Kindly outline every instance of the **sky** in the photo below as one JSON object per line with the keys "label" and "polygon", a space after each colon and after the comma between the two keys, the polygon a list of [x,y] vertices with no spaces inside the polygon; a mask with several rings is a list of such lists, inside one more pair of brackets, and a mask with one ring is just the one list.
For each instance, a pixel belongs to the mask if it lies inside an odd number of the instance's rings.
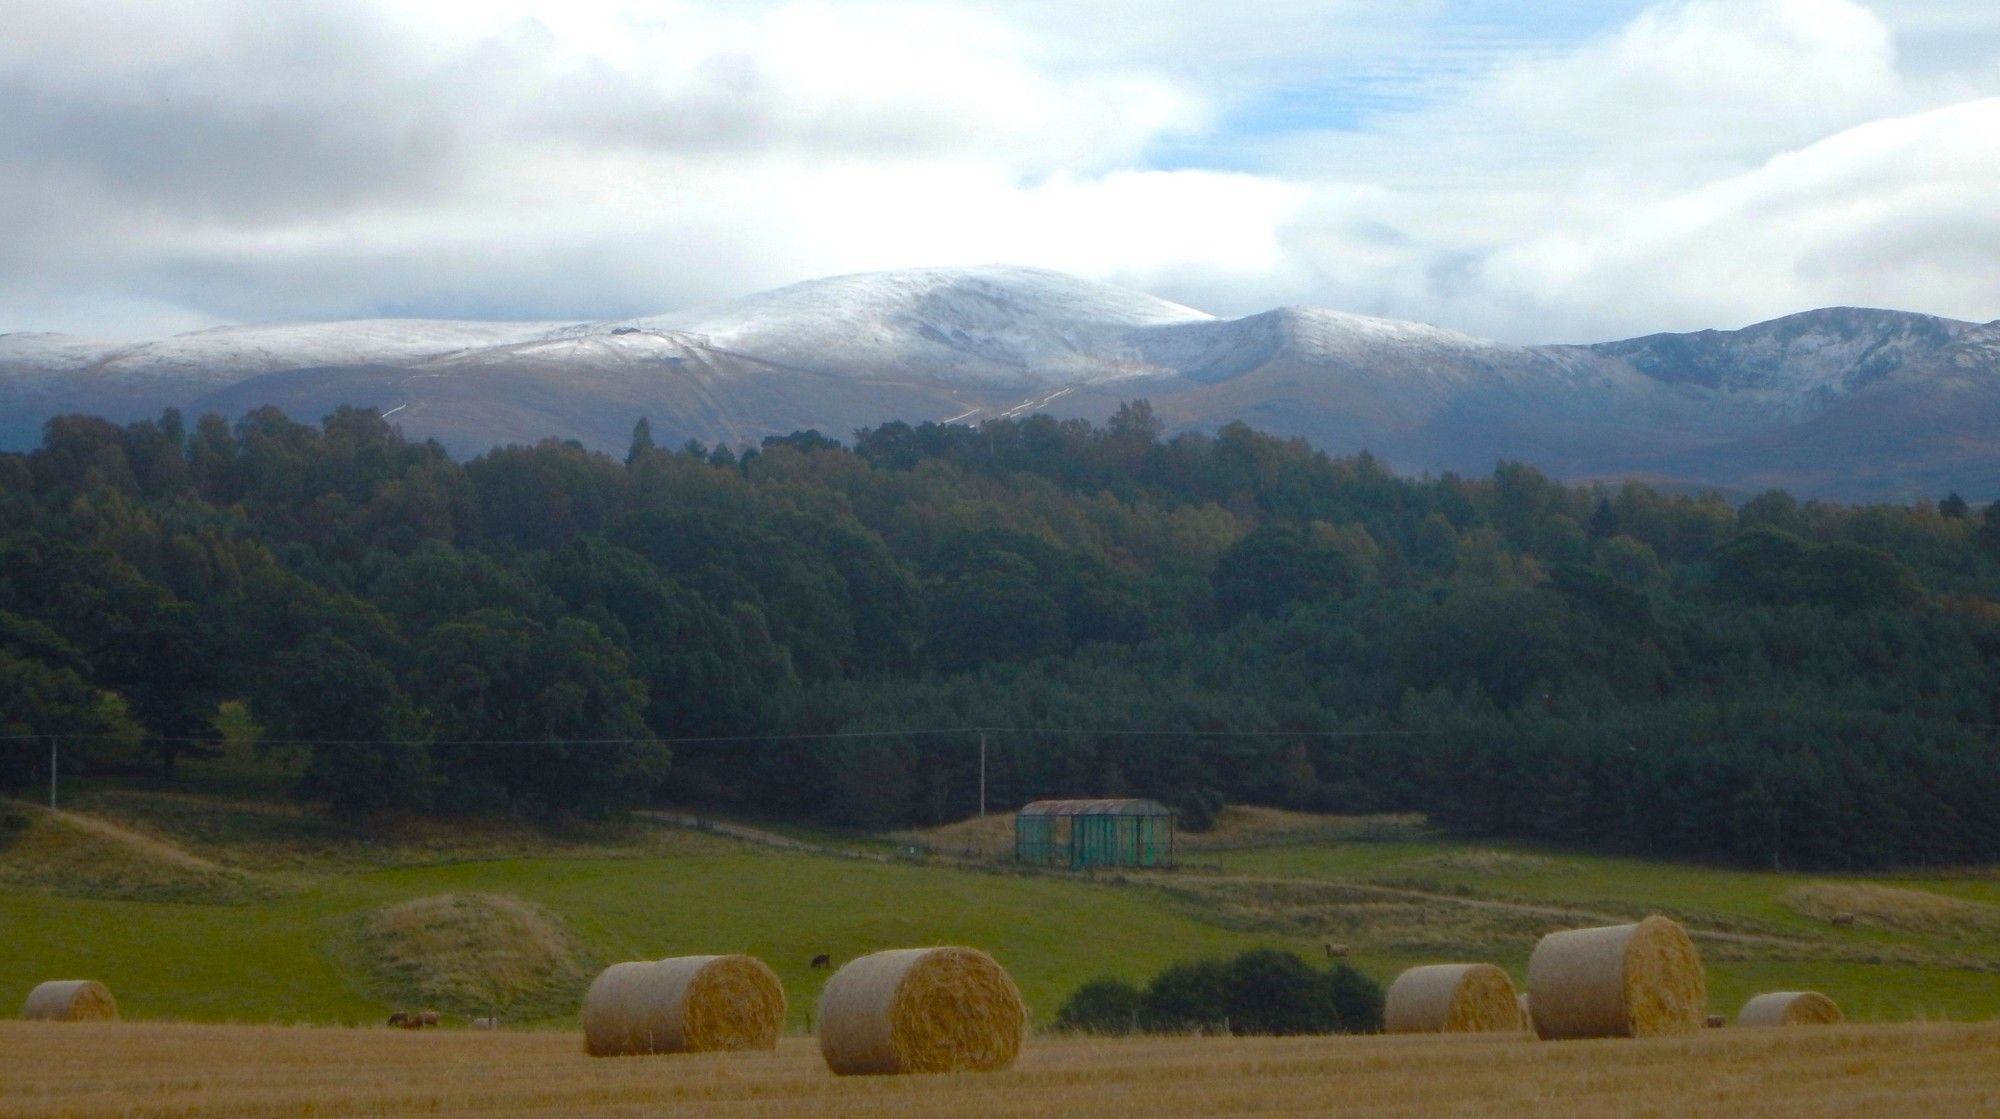
{"label": "sky", "polygon": [[675,310],[817,276],[900,267],[1005,263],[1055,268],[1232,315],[1303,304],[1426,322],[1511,341],[1568,342],[1744,324],[1822,305],[1884,306],[1983,321],[2000,318],[2000,5],[1988,0],[1398,0],[1233,0],[1232,4],[1123,0],[447,0],[425,3],[301,0],[8,0],[0,25],[0,327],[133,339],[228,323],[400,316],[544,320],[611,318]]}

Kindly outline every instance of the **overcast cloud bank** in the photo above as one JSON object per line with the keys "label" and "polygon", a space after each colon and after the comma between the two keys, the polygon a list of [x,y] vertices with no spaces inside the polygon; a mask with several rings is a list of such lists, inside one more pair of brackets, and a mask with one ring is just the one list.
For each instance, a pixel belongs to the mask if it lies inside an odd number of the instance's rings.
{"label": "overcast cloud bank", "polygon": [[10,6],[0,71],[0,327],[139,336],[220,323],[404,315],[522,319],[603,318],[660,311],[833,272],[999,260],[1072,271],[1228,315],[1303,303],[1428,322],[1511,340],[1582,340],[1743,323],[1808,307],[1864,303],[1988,321],[2000,307],[2000,15],[1990,4],[1937,0],[1867,6],[1847,0],[1698,0],[1646,6],[1613,0],[1502,20],[1471,0],[1407,5],[1269,0],[1232,6],[1000,2],[269,4],[216,0],[173,5],[32,0]]}

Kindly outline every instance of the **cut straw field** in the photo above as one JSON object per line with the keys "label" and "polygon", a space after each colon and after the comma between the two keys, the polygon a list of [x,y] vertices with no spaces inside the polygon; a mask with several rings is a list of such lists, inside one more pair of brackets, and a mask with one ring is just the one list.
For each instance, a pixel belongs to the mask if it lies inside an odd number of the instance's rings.
{"label": "cut straw field", "polygon": [[489,1033],[130,1024],[53,1024],[0,1022],[0,1111],[13,1119],[284,1116],[381,1117],[432,1114],[503,1116],[875,1117],[889,1119],[1126,1115],[1165,1119],[1183,1116],[1564,1117],[1723,1115],[1780,1119],[1921,1115],[1931,1119],[2000,1115],[2000,1024],[1709,1031],[1693,1038],[1550,1043],[1493,1035],[1303,1039],[1191,1039],[1030,1042],[1014,1069],[1000,1073],[840,1078],[829,1073],[809,1039],[787,1039],[776,1051],[592,1060],[575,1032]]}

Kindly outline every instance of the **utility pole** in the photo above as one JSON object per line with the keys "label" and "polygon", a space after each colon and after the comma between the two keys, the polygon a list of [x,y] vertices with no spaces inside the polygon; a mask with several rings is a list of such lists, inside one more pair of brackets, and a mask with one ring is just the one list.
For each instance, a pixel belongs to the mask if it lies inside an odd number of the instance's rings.
{"label": "utility pole", "polygon": [[58,783],[59,761],[58,747],[59,741],[56,737],[51,736],[49,740],[50,752],[50,782],[49,803],[51,810],[56,810],[58,806]]}
{"label": "utility pole", "polygon": [[987,815],[987,742],[986,733],[982,730],[980,734],[979,800],[979,812],[981,819]]}

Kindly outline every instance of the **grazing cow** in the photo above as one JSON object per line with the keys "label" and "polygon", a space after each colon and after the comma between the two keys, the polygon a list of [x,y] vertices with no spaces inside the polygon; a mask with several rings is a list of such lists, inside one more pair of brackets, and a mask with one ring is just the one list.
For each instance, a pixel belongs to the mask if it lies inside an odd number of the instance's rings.
{"label": "grazing cow", "polygon": [[1854,913],[1836,913],[1831,919],[1831,924],[1835,927],[1844,928],[1851,927],[1854,923],[1856,918]]}
{"label": "grazing cow", "polygon": [[1343,958],[1349,955],[1350,949],[1348,945],[1344,944],[1326,943],[1324,947],[1325,953],[1328,958]]}
{"label": "grazing cow", "polygon": [[415,1028],[431,1028],[438,1027],[441,1023],[441,1015],[439,1011],[431,1009],[420,1011],[416,1016]]}
{"label": "grazing cow", "polygon": [[824,953],[813,956],[809,966],[814,969],[829,969],[831,966],[830,954]]}
{"label": "grazing cow", "polygon": [[1720,1028],[1726,1025],[1726,1021],[1723,1015],[1711,1014],[1706,1017],[1705,1023],[1707,1028]]}
{"label": "grazing cow", "polygon": [[498,1019],[494,1017],[481,1017],[470,1020],[470,1028],[477,1030],[496,1030],[498,1026]]}
{"label": "grazing cow", "polygon": [[387,1017],[387,1025],[396,1028],[412,1029],[416,1028],[415,1017],[412,1013],[404,1010],[397,1010]]}

